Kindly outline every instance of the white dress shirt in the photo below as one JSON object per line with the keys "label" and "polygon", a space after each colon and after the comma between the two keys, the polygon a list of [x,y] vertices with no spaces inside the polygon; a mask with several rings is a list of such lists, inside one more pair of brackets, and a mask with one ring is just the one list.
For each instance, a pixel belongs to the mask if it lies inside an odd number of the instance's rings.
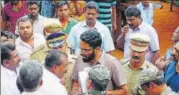
{"label": "white dress shirt", "polygon": [[15,45],[16,43],[16,49],[22,61],[27,60],[28,60],[30,56],[34,49],[35,49],[41,45],[45,44],[46,40],[45,42],[45,37],[39,34],[34,34],[34,46],[33,47],[23,41],[22,41],[20,37],[16,39]]}
{"label": "white dress shirt", "polygon": [[52,73],[46,69],[44,68],[43,76],[42,80],[43,78],[43,83],[41,88],[40,89],[41,91],[47,93],[44,95],[68,95],[67,92],[66,88],[60,83],[60,79]]}
{"label": "white dress shirt", "polygon": [[[88,30],[90,30],[90,29],[86,23],[86,20],[85,20],[81,22],[80,22],[74,26],[72,28],[68,36],[67,40],[68,46],[69,44],[71,48],[72,47],[75,51],[75,53],[77,56],[80,52],[80,38],[81,34]],[[96,23],[93,29],[94,29],[98,30],[96,31],[99,32],[102,38],[102,49],[104,52],[108,52],[114,50],[115,48],[114,49],[114,45],[109,29],[107,27],[98,21],[96,21]]]}
{"label": "white dress shirt", "polygon": [[42,86],[40,88],[33,92],[23,92],[22,95],[68,95],[67,92],[66,88],[60,83],[60,79],[52,73],[48,71],[48,70],[44,68],[43,73],[42,81],[43,79]]}
{"label": "white dress shirt", "polygon": [[155,29],[150,25],[144,22],[142,22],[137,28],[133,30],[131,28],[129,31],[126,35],[125,37],[124,50],[124,57],[125,59],[129,59],[130,57],[130,35],[134,33],[143,33],[149,36],[150,40],[150,42],[148,50],[146,56],[146,58],[149,62],[151,59],[153,50],[154,51],[156,51],[160,49],[159,46],[158,34],[157,33]]}
{"label": "white dress shirt", "polygon": [[1,65],[1,95],[20,95],[20,93],[16,85],[17,73],[8,69]]}

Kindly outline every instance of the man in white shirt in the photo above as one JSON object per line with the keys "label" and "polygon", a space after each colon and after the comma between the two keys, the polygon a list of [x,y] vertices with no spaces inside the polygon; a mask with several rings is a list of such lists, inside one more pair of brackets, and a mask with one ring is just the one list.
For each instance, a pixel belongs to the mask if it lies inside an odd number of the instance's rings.
{"label": "man in white shirt", "polygon": [[[52,50],[47,54],[47,55],[45,59],[45,68],[49,71],[54,74],[54,78],[55,76],[58,81],[59,79],[59,83],[61,78],[62,79],[63,78],[65,73],[67,72],[68,68],[67,69],[68,63],[68,58],[66,54],[61,52],[56,49]],[[62,81],[61,81],[62,83],[64,82]]]}
{"label": "man in white shirt", "polygon": [[47,70],[44,68],[43,67],[38,61],[32,60],[30,61],[26,61],[26,63],[24,63],[20,69],[19,76],[19,80],[21,85],[23,89],[23,91],[22,95],[67,95],[67,92],[63,85],[58,81],[57,81],[56,77]]}
{"label": "man in white shirt", "polygon": [[[47,19],[39,14],[40,6],[40,1],[38,1],[32,0],[34,1],[29,1],[27,2],[28,10],[28,15],[23,16],[23,17],[21,18],[26,17],[30,18],[33,22],[33,32],[35,33],[39,33],[37,34],[43,35],[44,25],[43,27],[44,20],[45,20]],[[15,33],[19,35],[18,29],[19,30],[16,24],[16,28]]]}
{"label": "man in white shirt", "polygon": [[[62,86],[63,89],[61,91],[65,93],[63,94],[60,95],[65,95],[66,92],[66,95],[67,95],[67,92],[65,87],[63,86],[65,85],[64,82],[65,84],[64,79],[64,74],[67,72],[68,68],[67,69],[68,65],[68,58],[66,54],[57,50],[58,49],[53,49],[55,50],[51,50],[47,55],[45,59],[45,64],[46,72],[49,72],[50,77],[49,75],[49,77],[45,77],[47,78],[45,79],[52,80],[57,83],[57,84]],[[61,85],[62,84],[64,85]]]}
{"label": "man in white shirt", "polygon": [[20,95],[20,93],[17,88],[16,84],[17,74],[17,67],[19,66],[20,58],[18,55],[17,51],[15,50],[15,46],[11,44],[7,44],[5,45],[1,45],[1,95]]}
{"label": "man in white shirt", "polygon": [[85,20],[81,22],[80,22],[74,26],[72,28],[68,36],[67,41],[68,45],[73,49],[76,55],[78,55],[80,52],[80,35],[86,31],[90,30],[92,30],[88,32],[96,31],[99,32],[102,38],[102,50],[105,52],[109,53],[115,49],[114,46],[113,42],[109,29],[103,24],[96,20],[98,16],[98,8],[97,4],[93,1],[91,1],[87,3],[86,8],[85,17],[86,15],[86,20]]}
{"label": "man in white shirt", "polygon": [[144,0],[142,1],[138,4],[137,5],[137,9],[138,7],[141,12],[141,17],[144,22],[149,24],[150,25],[154,24],[153,23],[153,13],[154,7],[153,9],[153,4],[149,2],[151,1],[148,0]]}
{"label": "man in white shirt", "polygon": [[29,59],[30,55],[33,51],[33,50],[41,45],[44,45],[45,43],[45,38],[41,35],[33,33],[33,25],[32,27],[33,23],[32,20],[27,17],[22,17],[24,18],[20,18],[17,23],[19,31],[19,38],[17,38],[15,43],[16,45],[16,50],[18,51],[20,58],[21,56],[22,61]]}
{"label": "man in white shirt", "polygon": [[159,44],[158,35],[155,29],[150,25],[144,22],[141,18],[141,13],[139,9],[135,6],[129,6],[125,11],[126,18],[128,25],[127,25],[122,28],[122,32],[118,39],[117,40],[117,46],[122,49],[124,49],[124,58],[127,59],[130,57],[130,49],[129,44],[130,46],[130,40],[129,36],[132,34],[137,33],[143,33],[149,36],[150,39],[151,37],[151,43],[150,41],[149,47],[147,51],[146,59],[152,63],[154,64],[155,62],[159,57]]}
{"label": "man in white shirt", "polygon": [[23,89],[22,95],[45,95],[45,92],[41,92],[41,90],[40,89],[43,83],[42,79],[43,73],[43,68],[40,63],[36,62],[38,61],[33,61],[34,60],[30,61],[27,61],[21,66],[19,71],[19,75],[18,77],[21,85]]}

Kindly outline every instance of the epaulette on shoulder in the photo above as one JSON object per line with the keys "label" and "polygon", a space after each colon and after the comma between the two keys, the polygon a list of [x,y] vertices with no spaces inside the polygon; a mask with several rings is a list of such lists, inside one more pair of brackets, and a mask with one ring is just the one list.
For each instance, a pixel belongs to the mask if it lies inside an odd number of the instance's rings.
{"label": "epaulette on shoulder", "polygon": [[32,54],[30,55],[32,55],[40,50],[44,48],[44,45],[40,45],[40,46],[34,49]]}
{"label": "epaulette on shoulder", "polygon": [[120,60],[121,64],[124,65],[130,61],[129,59],[124,59]]}

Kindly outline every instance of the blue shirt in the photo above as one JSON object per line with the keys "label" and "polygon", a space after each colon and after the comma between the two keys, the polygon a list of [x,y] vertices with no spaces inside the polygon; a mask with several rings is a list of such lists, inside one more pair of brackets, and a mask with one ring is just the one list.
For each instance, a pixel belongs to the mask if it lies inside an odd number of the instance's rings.
{"label": "blue shirt", "polygon": [[54,13],[54,9],[55,11],[54,7],[53,0],[44,0],[43,2],[42,0],[41,9],[41,15],[49,18],[53,17]]}
{"label": "blue shirt", "polygon": [[173,91],[178,92],[179,88],[179,74],[176,73],[176,63],[178,62],[172,61],[171,61],[167,67],[166,66],[164,77],[165,81],[168,86],[170,86],[170,87]]}
{"label": "blue shirt", "polygon": [[116,0],[112,0],[108,1],[110,0],[107,1],[103,0],[105,1],[101,0],[96,2],[99,8],[99,13],[98,20],[109,28],[113,27],[112,26],[112,7],[115,6],[116,6]]}
{"label": "blue shirt", "polygon": [[152,3],[149,3],[149,8],[145,8],[142,4],[141,1],[137,6],[141,12],[141,14],[142,20],[150,25],[154,24],[153,23],[153,7]]}

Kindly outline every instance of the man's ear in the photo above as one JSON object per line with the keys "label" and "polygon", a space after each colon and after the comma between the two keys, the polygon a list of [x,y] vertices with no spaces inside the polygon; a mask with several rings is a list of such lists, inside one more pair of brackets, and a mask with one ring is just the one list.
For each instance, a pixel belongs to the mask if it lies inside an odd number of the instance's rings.
{"label": "man's ear", "polygon": [[4,60],[3,62],[3,66],[8,67],[9,65],[9,64],[8,60]]}
{"label": "man's ear", "polygon": [[41,87],[43,84],[43,80],[41,80],[40,85]]}
{"label": "man's ear", "polygon": [[150,82],[149,84],[149,88],[154,89],[155,89],[156,85],[154,82]]}

